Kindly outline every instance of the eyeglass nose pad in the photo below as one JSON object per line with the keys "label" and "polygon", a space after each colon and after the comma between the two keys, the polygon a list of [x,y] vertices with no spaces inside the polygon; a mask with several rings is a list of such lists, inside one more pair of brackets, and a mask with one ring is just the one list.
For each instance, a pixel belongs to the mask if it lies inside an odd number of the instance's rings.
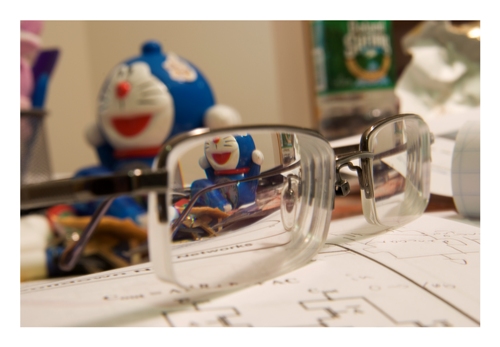
{"label": "eyeglass nose pad", "polygon": [[296,220],[297,210],[298,200],[299,202],[297,189],[294,189],[294,185],[292,182],[292,177],[288,176],[285,182],[284,187],[281,194],[281,212],[282,222],[284,227],[286,231],[290,231],[294,228]]}

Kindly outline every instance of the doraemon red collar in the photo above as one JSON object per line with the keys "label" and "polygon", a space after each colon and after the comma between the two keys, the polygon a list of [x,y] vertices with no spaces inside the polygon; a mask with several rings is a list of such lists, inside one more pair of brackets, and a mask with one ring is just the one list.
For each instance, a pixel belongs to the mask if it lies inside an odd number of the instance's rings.
{"label": "doraemon red collar", "polygon": [[239,168],[224,170],[215,170],[214,173],[217,176],[228,175],[245,174],[249,172],[250,168],[248,167],[242,167],[244,168]]}
{"label": "doraemon red collar", "polygon": [[161,148],[161,146],[156,146],[154,147],[145,148],[125,149],[115,149],[113,153],[116,159],[120,159],[141,158],[146,158],[155,157],[159,152]]}

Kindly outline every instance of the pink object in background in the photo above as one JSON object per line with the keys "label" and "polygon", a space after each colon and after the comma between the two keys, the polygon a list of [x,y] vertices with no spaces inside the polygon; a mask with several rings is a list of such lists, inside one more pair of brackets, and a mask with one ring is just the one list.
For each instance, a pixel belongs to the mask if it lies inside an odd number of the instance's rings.
{"label": "pink object in background", "polygon": [[31,95],[33,91],[33,86],[34,82],[33,80],[32,65],[34,60],[37,56],[41,44],[41,40],[40,36],[43,24],[43,21],[21,21],[20,30],[21,28],[20,37],[20,62],[21,60],[20,69],[20,94],[21,98],[20,105],[21,110],[31,109]]}

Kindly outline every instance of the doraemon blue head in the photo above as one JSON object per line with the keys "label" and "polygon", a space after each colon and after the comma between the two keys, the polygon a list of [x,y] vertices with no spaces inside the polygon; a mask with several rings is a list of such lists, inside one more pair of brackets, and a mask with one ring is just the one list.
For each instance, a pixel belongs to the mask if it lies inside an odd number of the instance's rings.
{"label": "doraemon blue head", "polygon": [[204,126],[204,118],[208,109],[214,106],[215,100],[211,89],[206,79],[198,69],[186,60],[173,53],[164,53],[159,43],[154,41],[150,41],[142,45],[142,55],[127,60],[115,67],[104,83],[99,97],[98,126],[105,140],[113,149],[115,159],[146,156],[154,156],[158,151],[159,146],[168,138],[176,134]]}
{"label": "doraemon blue head", "polygon": [[231,135],[227,134],[219,137],[214,137],[213,139],[206,141],[204,150],[205,156],[210,166],[214,171],[216,176],[229,175],[246,174],[250,169],[252,162],[252,154],[256,148],[253,140],[250,135]]}

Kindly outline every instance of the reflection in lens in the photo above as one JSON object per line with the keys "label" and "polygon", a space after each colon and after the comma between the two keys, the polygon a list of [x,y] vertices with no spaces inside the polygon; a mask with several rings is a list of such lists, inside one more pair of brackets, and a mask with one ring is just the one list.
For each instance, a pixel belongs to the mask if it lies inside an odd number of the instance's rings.
{"label": "reflection in lens", "polygon": [[369,148],[375,155],[372,161],[373,184],[374,196],[372,200],[364,202],[365,206],[371,208],[374,213],[373,218],[376,223],[391,226],[397,226],[407,222],[421,215],[426,208],[429,198],[430,155],[429,151],[430,142],[428,129],[424,122],[416,118],[410,118],[391,122],[376,130],[369,142]]}
{"label": "reflection in lens", "polygon": [[297,220],[297,213],[298,207],[300,203],[300,197],[299,184],[297,178],[299,177],[294,177],[290,174],[285,181],[286,182],[281,195],[281,216],[282,220],[285,230],[289,231],[293,230],[294,227]]}
{"label": "reflection in lens", "polygon": [[220,131],[213,135],[202,135],[175,148],[169,155],[167,164],[169,172],[174,172],[169,177],[169,190],[167,200],[173,213],[169,213],[172,241],[172,259],[175,275],[180,283],[194,285],[201,283],[215,285],[242,284],[269,277],[291,269],[309,260],[318,250],[326,234],[333,201],[334,160],[332,150],[326,141],[313,135],[265,130],[248,133],[227,133]]}
{"label": "reflection in lens", "polygon": [[[210,236],[215,236],[216,232],[212,228],[217,224],[217,232],[225,230],[236,221],[252,220],[258,215],[260,219],[273,210],[267,208],[267,204],[256,208],[256,194],[260,179],[251,179],[259,176],[264,159],[264,154],[256,147],[252,136],[248,134],[227,134],[222,136],[216,136],[205,140],[202,154],[197,162],[200,168],[198,178],[194,178],[186,188],[189,189],[189,197],[173,204],[181,216],[182,221],[176,220],[173,225],[180,227],[174,229],[173,239],[178,240],[186,238],[199,239],[208,229]],[[180,165],[185,166],[192,164],[192,156],[186,156],[188,163],[183,160]],[[189,208],[189,215],[182,214],[185,208]],[[192,224],[186,223],[187,218],[197,222]],[[276,197],[271,195],[270,202]],[[273,153],[268,154],[272,160]]]}

